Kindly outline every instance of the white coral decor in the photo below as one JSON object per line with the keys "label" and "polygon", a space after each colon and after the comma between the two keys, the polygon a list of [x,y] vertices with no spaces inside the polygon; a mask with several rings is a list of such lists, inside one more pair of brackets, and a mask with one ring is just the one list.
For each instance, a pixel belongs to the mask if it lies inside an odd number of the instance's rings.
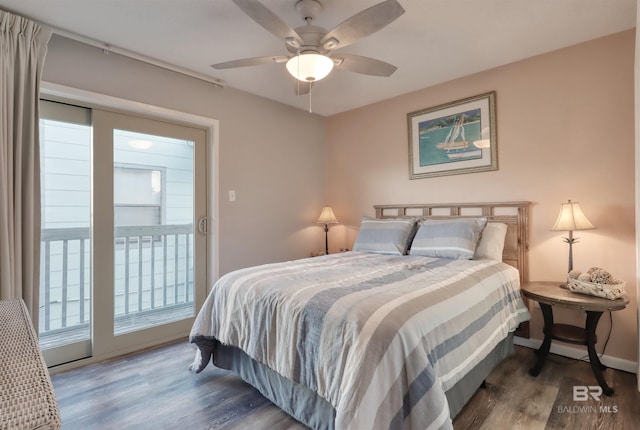
{"label": "white coral decor", "polygon": [[612,275],[607,271],[601,268],[593,267],[587,273],[591,275],[591,282],[602,284],[611,284],[613,279]]}
{"label": "white coral decor", "polygon": [[611,299],[616,299],[624,294],[624,282],[615,278],[607,271],[598,267],[593,267],[585,273],[576,270],[572,270],[568,275],[568,285],[570,290],[575,292]]}
{"label": "white coral decor", "polygon": [[581,274],[583,274],[578,270],[574,269],[570,271],[568,275],[569,277],[574,279],[578,279]]}
{"label": "white coral decor", "polygon": [[591,275],[587,273],[582,273],[576,278],[579,280],[583,282],[591,282]]}

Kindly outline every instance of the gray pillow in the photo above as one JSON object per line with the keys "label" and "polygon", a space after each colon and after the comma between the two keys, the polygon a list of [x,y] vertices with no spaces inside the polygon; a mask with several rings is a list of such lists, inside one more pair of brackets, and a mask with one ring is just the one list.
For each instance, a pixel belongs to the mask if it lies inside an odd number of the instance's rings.
{"label": "gray pillow", "polygon": [[420,222],[418,229],[410,249],[410,254],[431,257],[454,259],[472,259],[480,235],[487,222],[487,218],[462,218],[442,220],[427,219]]}
{"label": "gray pillow", "polygon": [[368,217],[363,217],[358,235],[353,248],[354,251],[395,255],[406,255],[412,237],[415,233],[416,219],[376,219]]}

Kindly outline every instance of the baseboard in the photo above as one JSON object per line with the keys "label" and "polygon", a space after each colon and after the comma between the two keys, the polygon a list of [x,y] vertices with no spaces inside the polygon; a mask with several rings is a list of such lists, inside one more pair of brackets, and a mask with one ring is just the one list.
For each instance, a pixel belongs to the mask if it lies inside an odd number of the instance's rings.
{"label": "baseboard", "polygon": [[[550,349],[551,353],[574,359],[581,359],[588,362],[588,357],[586,349],[580,349],[562,344],[552,342]],[[637,374],[638,368],[638,363],[628,360],[622,359],[607,355],[605,355],[599,358],[603,364],[608,367],[627,372]],[[542,343],[542,340],[534,339],[527,339],[516,336],[514,338],[514,344],[534,349],[538,349]]]}

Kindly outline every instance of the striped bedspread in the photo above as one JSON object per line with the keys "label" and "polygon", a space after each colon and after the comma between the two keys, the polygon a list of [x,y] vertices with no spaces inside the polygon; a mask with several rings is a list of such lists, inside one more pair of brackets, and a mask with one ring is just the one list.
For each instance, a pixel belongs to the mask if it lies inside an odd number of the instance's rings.
{"label": "striped bedspread", "polygon": [[[466,261],[413,256],[391,256],[350,252],[283,263],[278,263],[244,269],[227,274],[216,283],[193,325],[189,340],[197,344],[200,339],[215,339],[223,344],[237,346],[250,356],[285,377],[309,387],[331,403],[336,410],[335,429],[452,429],[445,392],[486,356],[507,334],[531,317],[520,296],[518,271],[506,264],[490,260]],[[201,371],[211,358],[205,354],[197,371]]]}

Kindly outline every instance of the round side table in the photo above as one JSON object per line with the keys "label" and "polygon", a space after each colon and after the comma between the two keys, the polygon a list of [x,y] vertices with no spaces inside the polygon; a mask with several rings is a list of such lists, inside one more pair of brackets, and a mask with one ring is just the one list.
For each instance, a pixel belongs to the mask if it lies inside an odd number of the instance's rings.
{"label": "round side table", "polygon": [[[603,312],[620,310],[625,308],[629,302],[629,298],[625,295],[615,300],[612,300],[576,293],[560,286],[561,282],[528,282],[521,285],[521,289],[524,296],[539,303],[544,321],[544,340],[537,352],[537,363],[528,372],[533,376],[537,376],[541,371],[547,358],[552,340],[581,345],[586,345],[592,370],[604,394],[609,396],[613,394],[614,390],[608,386],[603,376],[602,371],[607,368],[600,362],[595,347],[597,342],[596,333],[597,324]],[[566,308],[584,311],[587,315],[585,328],[566,324],[553,324],[553,308]]]}

